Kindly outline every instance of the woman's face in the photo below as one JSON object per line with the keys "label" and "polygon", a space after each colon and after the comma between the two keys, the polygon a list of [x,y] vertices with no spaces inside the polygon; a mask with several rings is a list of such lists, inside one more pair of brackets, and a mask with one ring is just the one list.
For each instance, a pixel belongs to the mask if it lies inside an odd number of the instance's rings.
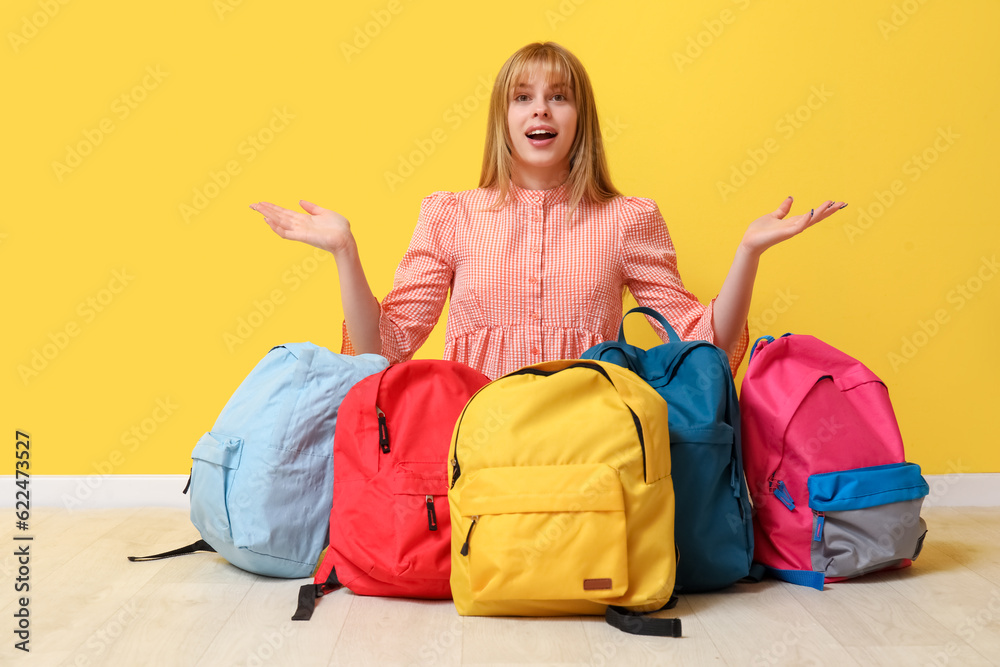
{"label": "woman's face", "polygon": [[508,123],[515,169],[536,177],[564,180],[570,169],[570,150],[575,139],[577,123],[577,109],[572,89],[557,78],[550,81],[536,68],[526,72],[527,77],[514,87],[508,101]]}

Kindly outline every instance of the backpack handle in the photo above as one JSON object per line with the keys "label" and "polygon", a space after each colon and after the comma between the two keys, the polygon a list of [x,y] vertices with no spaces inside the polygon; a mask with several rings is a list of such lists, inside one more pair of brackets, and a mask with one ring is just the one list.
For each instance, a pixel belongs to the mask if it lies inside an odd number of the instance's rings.
{"label": "backpack handle", "polygon": [[[756,352],[761,341],[765,341],[768,343],[773,343],[775,339],[773,336],[768,335],[764,335],[756,339],[754,343],[750,349],[750,356],[748,360],[748,364],[753,360],[753,356]],[[794,335],[789,332],[781,335],[782,338]],[[763,345],[760,346],[762,349]]]}
{"label": "backpack handle", "polygon": [[619,330],[618,342],[623,343],[627,342],[625,337],[624,328],[624,321],[631,313],[641,313],[649,316],[655,319],[665,330],[671,343],[678,343],[682,342],[678,335],[662,314],[651,308],[639,306],[628,311],[622,318]]}
{"label": "backpack handle", "polygon": [[764,335],[756,339],[751,347],[750,354],[748,361],[748,365],[752,361],[753,357],[756,352],[761,341],[766,341],[767,343],[771,343],[774,341],[774,337],[769,335]]}

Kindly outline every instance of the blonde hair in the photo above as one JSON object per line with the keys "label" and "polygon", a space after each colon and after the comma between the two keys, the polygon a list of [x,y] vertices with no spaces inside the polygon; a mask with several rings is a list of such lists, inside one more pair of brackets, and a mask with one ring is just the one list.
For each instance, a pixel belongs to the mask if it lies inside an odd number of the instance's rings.
{"label": "blonde hair", "polygon": [[513,160],[508,121],[508,108],[514,87],[523,82],[527,72],[538,66],[550,80],[559,79],[572,90],[577,110],[577,125],[575,138],[570,150],[570,169],[567,180],[569,204],[567,220],[581,200],[597,203],[604,203],[622,194],[612,184],[605,154],[593,92],[589,78],[581,62],[570,51],[553,42],[527,44],[509,57],[497,75],[492,91],[488,115],[488,125],[479,187],[497,187],[498,196],[491,208],[496,209],[502,206],[508,195]]}

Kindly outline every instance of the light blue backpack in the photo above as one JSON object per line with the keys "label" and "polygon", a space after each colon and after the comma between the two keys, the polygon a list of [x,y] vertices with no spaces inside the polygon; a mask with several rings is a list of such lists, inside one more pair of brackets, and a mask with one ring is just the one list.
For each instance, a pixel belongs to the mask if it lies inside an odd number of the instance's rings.
{"label": "light blue backpack", "polygon": [[360,380],[388,367],[388,360],[372,353],[355,356],[336,354],[310,343],[295,343],[274,347],[254,368],[231,397],[212,428],[195,445],[190,479],[191,519],[203,539],[180,549],[146,557],[128,557],[132,561],[152,560],[198,551],[214,551],[242,570],[275,577],[293,578],[310,577],[327,542],[333,483],[333,442],[338,409],[349,389]]}

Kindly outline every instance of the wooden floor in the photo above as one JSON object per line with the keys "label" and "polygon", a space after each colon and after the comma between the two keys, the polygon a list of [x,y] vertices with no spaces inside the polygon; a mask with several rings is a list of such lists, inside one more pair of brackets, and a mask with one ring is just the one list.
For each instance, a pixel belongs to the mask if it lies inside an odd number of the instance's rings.
{"label": "wooden floor", "polygon": [[[0,664],[111,666],[181,665],[186,666],[443,665],[1000,665],[1000,508],[930,508],[923,512],[930,529],[921,557],[912,568],[825,587],[824,593],[773,581],[735,586],[725,592],[683,596],[675,612],[683,619],[683,639],[639,638],[609,628],[601,618],[518,619],[458,617],[451,603],[367,598],[341,591],[323,598],[310,622],[290,622],[300,581],[274,580],[248,574],[207,553],[154,562],[128,563],[125,556],[173,548],[198,538],[184,511],[163,509],[69,511],[37,508],[31,518],[33,542],[15,542],[13,529],[4,533],[0,561],[3,628]],[[30,543],[30,655],[16,649],[11,620],[20,607],[13,590],[20,565],[12,552]]]}

